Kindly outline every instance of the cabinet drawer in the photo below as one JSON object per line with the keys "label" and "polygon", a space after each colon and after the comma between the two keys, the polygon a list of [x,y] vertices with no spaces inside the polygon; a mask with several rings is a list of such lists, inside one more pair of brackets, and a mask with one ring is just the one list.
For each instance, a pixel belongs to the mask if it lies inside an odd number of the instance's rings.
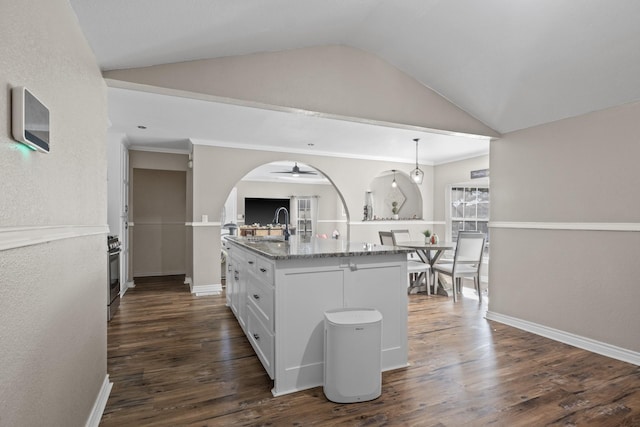
{"label": "cabinet drawer", "polygon": [[254,276],[250,281],[247,292],[247,297],[254,309],[258,317],[260,317],[265,326],[273,333],[274,327],[274,288],[264,283]]}
{"label": "cabinet drawer", "polygon": [[244,263],[243,267],[244,267],[249,271],[256,271],[257,259],[256,255],[249,253],[244,253],[244,258],[243,256]]}
{"label": "cabinet drawer", "polygon": [[248,309],[249,313],[248,318],[248,322],[247,335],[252,346],[257,355],[264,367],[270,378],[274,380],[274,337],[267,329],[259,319],[254,310],[253,306],[249,304]]}
{"label": "cabinet drawer", "polygon": [[274,264],[263,258],[259,257],[258,256],[257,260],[256,269],[256,274],[260,279],[265,284],[273,286],[274,282]]}

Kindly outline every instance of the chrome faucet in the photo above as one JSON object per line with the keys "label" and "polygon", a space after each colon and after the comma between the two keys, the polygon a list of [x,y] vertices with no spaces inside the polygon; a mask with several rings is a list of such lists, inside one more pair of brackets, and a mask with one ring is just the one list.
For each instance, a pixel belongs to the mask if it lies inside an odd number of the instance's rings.
{"label": "chrome faucet", "polygon": [[284,211],[285,215],[285,229],[283,235],[284,233],[284,240],[288,242],[290,234],[289,229],[289,214],[287,208],[283,207],[279,207],[275,212],[274,218],[273,221],[274,224],[279,224],[279,218],[280,212]]}

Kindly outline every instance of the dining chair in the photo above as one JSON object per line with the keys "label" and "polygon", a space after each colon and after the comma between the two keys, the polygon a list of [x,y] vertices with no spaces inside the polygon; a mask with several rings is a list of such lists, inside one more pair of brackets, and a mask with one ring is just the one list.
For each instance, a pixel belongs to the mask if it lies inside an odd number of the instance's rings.
{"label": "dining chair", "polygon": [[[423,262],[416,257],[415,259],[409,258],[412,253],[408,254],[407,267],[408,272],[413,278],[408,288],[409,293],[413,288],[419,288],[422,281],[421,277],[425,278],[427,296],[430,295],[431,279],[430,268],[429,264]],[[393,231],[389,232],[385,231],[379,231],[379,236],[381,244],[385,245],[396,246],[396,241],[394,238]]]}
{"label": "dining chair", "polygon": [[402,230],[391,230],[392,235],[394,240],[394,242],[400,243],[401,242],[412,241],[409,230],[404,229]]}
{"label": "dining chair", "polygon": [[478,294],[480,303],[482,300],[482,295],[480,287],[480,278],[479,273],[482,261],[485,238],[484,233],[474,232],[459,232],[453,260],[453,263],[436,263],[433,267],[435,278],[435,283],[438,283],[438,274],[444,274],[452,277],[452,285],[454,301],[457,301],[457,293],[461,292],[462,278],[467,277],[472,277],[474,281],[474,286]]}
{"label": "dining chair", "polygon": [[383,231],[379,231],[379,237],[381,245],[394,246],[394,244],[393,237],[391,232]]}
{"label": "dining chair", "polygon": [[[404,229],[402,230],[391,230],[392,235],[393,239],[394,245],[398,245],[404,242],[412,241],[411,236],[409,230]],[[408,260],[414,260],[420,261],[419,257],[417,256],[416,252],[412,252],[408,254]]]}

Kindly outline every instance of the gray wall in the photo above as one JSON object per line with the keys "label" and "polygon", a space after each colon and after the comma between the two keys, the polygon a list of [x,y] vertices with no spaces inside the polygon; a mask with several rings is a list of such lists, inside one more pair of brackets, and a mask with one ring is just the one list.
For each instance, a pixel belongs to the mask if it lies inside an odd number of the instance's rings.
{"label": "gray wall", "polygon": [[640,104],[636,103],[564,120],[508,134],[491,145],[491,202],[492,240],[490,266],[490,312],[594,340],[636,352],[640,352],[640,313],[638,309],[640,266],[637,256],[640,245],[640,202],[638,198],[640,183],[637,167],[640,151],[638,136],[640,132]]}
{"label": "gray wall", "polygon": [[[106,235],[107,231],[106,180],[106,89],[93,55],[83,37],[75,16],[67,0],[2,1],[0,20],[0,172],[2,184],[0,195],[0,335],[0,426],[80,426],[86,423],[106,377],[106,330],[107,274]],[[49,107],[51,118],[51,153],[45,154],[29,151],[11,139],[10,87],[25,85]]]}
{"label": "gray wall", "polygon": [[290,107],[342,116],[389,122],[457,132],[493,136],[500,136],[494,131],[418,81],[373,54],[345,46],[320,46],[306,48],[160,65],[135,69],[106,71],[104,77],[118,80],[217,96],[284,107]]}

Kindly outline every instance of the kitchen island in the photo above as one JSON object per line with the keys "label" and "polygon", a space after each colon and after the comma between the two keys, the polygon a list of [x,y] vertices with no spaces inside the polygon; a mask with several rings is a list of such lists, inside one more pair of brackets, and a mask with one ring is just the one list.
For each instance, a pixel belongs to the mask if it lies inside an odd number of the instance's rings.
{"label": "kitchen island", "polygon": [[293,235],[289,240],[227,236],[225,244],[228,250],[226,292],[227,304],[233,312],[269,376],[274,382],[273,395],[277,396],[322,385],[324,366],[324,312],[331,309],[352,307],[373,308],[381,312],[383,317],[382,358],[382,371],[408,366],[407,325],[407,291],[408,281],[406,253],[411,250],[394,247],[329,239],[313,239],[309,242],[301,242]]}

